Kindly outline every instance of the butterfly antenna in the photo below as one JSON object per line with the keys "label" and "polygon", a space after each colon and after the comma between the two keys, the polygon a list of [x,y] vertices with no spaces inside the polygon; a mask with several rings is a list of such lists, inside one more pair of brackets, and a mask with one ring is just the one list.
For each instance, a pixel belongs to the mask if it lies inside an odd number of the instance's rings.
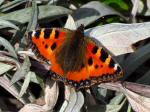
{"label": "butterfly antenna", "polygon": [[82,33],[84,33],[84,25],[82,24],[76,29]]}

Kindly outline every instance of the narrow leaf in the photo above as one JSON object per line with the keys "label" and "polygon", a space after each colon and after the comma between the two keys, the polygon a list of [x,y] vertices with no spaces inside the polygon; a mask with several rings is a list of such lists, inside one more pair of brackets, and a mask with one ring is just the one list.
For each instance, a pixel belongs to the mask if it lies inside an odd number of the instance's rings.
{"label": "narrow leaf", "polygon": [[[10,63],[14,65],[16,66],[14,67],[20,68],[20,64],[19,61],[18,61],[10,56],[9,57],[9,53],[6,57],[6,55],[2,55],[1,53],[0,60],[2,62]],[[1,52],[2,52],[2,51],[1,50]]]}
{"label": "narrow leaf", "polygon": [[88,111],[86,112],[119,112],[120,108],[121,110],[121,105],[97,105],[93,106],[88,106]]}
{"label": "narrow leaf", "polygon": [[15,66],[3,63],[0,62],[0,75],[1,75],[10,70]]}
{"label": "narrow leaf", "polygon": [[32,12],[31,16],[32,14],[31,18],[31,22],[30,20],[27,28],[27,31],[34,30],[36,29],[37,23],[38,19],[37,21],[38,17],[38,8],[36,3],[35,0],[33,0],[32,3]]}
{"label": "narrow leaf", "polygon": [[[64,15],[72,13],[70,12],[72,11],[65,8],[59,6],[45,5],[44,5],[42,6],[37,7],[39,8],[39,11],[38,20],[49,19],[50,21],[50,18],[55,17],[57,17],[61,15],[63,16]],[[28,8],[27,8],[20,10],[9,13],[2,16],[0,16],[0,20],[1,19],[12,21],[15,21],[15,24],[23,24],[29,22],[31,16],[32,10],[32,8],[30,7]]]}
{"label": "narrow leaf", "polygon": [[28,57],[26,57],[24,61],[22,66],[20,66],[22,67],[18,69],[14,75],[11,81],[11,85],[21,79],[26,76],[30,69],[31,64]]}
{"label": "narrow leaf", "polygon": [[65,88],[65,98],[63,99],[65,99],[62,105],[60,110],[59,111],[61,112],[65,112],[65,108],[66,109],[68,104],[70,103],[68,102],[70,97],[71,92],[71,88],[70,87],[66,85]]}
{"label": "narrow leaf", "polygon": [[7,11],[17,6],[26,2],[28,0],[15,0],[11,2],[7,2],[9,3],[3,5],[0,7],[0,11],[3,12]]}
{"label": "narrow leaf", "polygon": [[150,108],[149,102],[150,104],[150,98],[149,98],[142,96],[139,95],[127,89],[124,89],[124,91],[122,87],[123,93],[126,95],[126,96],[131,105],[134,110],[134,111],[139,112],[149,112]]}
{"label": "narrow leaf", "polygon": [[73,108],[72,112],[79,112],[81,109],[84,103],[84,98],[82,92],[78,91],[80,92],[77,92],[77,100],[74,106],[74,110]]}
{"label": "narrow leaf", "polygon": [[109,104],[118,105],[120,104],[123,99],[124,98],[125,98],[124,94],[122,93],[117,94],[114,98],[112,98]]}
{"label": "narrow leaf", "polygon": [[10,27],[11,28],[15,28],[13,29],[19,30],[19,28],[17,26],[10,22],[9,21],[0,19],[0,29]]}
{"label": "narrow leaf", "polygon": [[45,85],[43,79],[42,79],[37,75],[33,72],[29,72],[31,73],[30,76],[30,82],[33,82],[37,84],[40,84],[41,88],[43,88],[43,90],[45,86],[43,85]]}
{"label": "narrow leaf", "polygon": [[5,75],[3,76],[1,76],[0,79],[0,86],[7,90],[7,91],[15,97],[21,102],[24,104],[27,103],[29,103],[29,101],[27,97],[26,96],[24,100],[24,98],[20,98],[19,96],[19,92],[17,88],[15,88],[17,87],[13,85],[11,86],[10,87],[10,82],[9,78]]}
{"label": "narrow leaf", "polygon": [[17,57],[17,55],[14,49],[10,43],[5,39],[2,37],[0,37],[0,45],[4,46],[10,53],[10,55],[14,57],[15,59],[19,59]]}
{"label": "narrow leaf", "polygon": [[25,79],[21,88],[21,90],[19,94],[19,98],[20,96],[21,98],[26,91],[28,87],[30,82],[30,78],[31,72],[27,72],[29,73],[25,76]]}
{"label": "narrow leaf", "polygon": [[82,93],[80,92],[75,92],[74,89],[70,89],[72,90],[69,92],[71,92],[68,103],[67,107],[66,107],[64,112],[79,112],[82,107],[84,103],[84,98]]}
{"label": "narrow leaf", "polygon": [[71,89],[71,94],[70,95],[68,104],[64,112],[70,112],[74,110],[74,105],[76,104],[77,98],[77,94],[74,89]]}

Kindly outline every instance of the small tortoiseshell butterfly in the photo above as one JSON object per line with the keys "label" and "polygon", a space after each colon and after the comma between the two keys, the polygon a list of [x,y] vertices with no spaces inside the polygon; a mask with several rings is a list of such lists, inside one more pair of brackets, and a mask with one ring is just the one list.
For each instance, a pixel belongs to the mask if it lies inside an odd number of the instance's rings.
{"label": "small tortoiseshell butterfly", "polygon": [[77,89],[88,87],[95,84],[103,82],[114,81],[122,77],[123,73],[120,67],[104,49],[104,48],[98,46],[91,38],[87,37],[84,36],[84,27],[82,24],[77,30],[73,31],[68,29],[62,28],[45,28],[34,31],[29,32],[28,35],[32,47],[34,52],[38,55],[36,57],[41,56],[46,60],[51,62],[50,73],[51,77],[54,79],[63,81],[65,84],[69,84]]}

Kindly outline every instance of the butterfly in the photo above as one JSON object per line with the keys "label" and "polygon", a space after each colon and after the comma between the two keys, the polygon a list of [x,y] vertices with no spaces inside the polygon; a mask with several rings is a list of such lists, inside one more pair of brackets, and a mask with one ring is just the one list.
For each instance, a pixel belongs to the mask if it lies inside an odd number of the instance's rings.
{"label": "butterfly", "polygon": [[123,76],[123,72],[119,64],[113,59],[111,55],[108,54],[104,48],[99,46],[94,40],[89,37],[85,37],[84,32],[84,26],[82,25],[73,31],[68,29],[62,28],[44,28],[33,31],[30,31],[28,34],[29,42],[33,51],[37,56],[38,57],[43,57],[41,58],[45,60],[51,62],[50,73],[50,75],[53,79],[63,81],[65,84],[70,85],[76,89],[78,89],[90,87],[93,85],[98,84],[102,82],[116,81],[117,80]]}

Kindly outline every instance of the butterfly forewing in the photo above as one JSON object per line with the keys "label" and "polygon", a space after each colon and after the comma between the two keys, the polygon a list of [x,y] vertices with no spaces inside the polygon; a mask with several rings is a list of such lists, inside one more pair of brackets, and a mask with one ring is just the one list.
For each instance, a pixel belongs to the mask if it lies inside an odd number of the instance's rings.
{"label": "butterfly forewing", "polygon": [[58,28],[51,28],[47,29],[43,28],[44,29],[41,29],[29,32],[28,35],[30,41],[31,39],[32,44],[33,52],[36,48],[40,56],[44,57],[46,60],[50,61],[52,66],[51,65],[51,70],[55,72],[55,73],[60,75],[61,76],[65,75],[64,74],[63,70],[62,69],[58,63],[56,61],[56,54],[57,50],[58,52],[60,47],[69,36],[68,37],[69,32],[71,32],[70,30]]}

